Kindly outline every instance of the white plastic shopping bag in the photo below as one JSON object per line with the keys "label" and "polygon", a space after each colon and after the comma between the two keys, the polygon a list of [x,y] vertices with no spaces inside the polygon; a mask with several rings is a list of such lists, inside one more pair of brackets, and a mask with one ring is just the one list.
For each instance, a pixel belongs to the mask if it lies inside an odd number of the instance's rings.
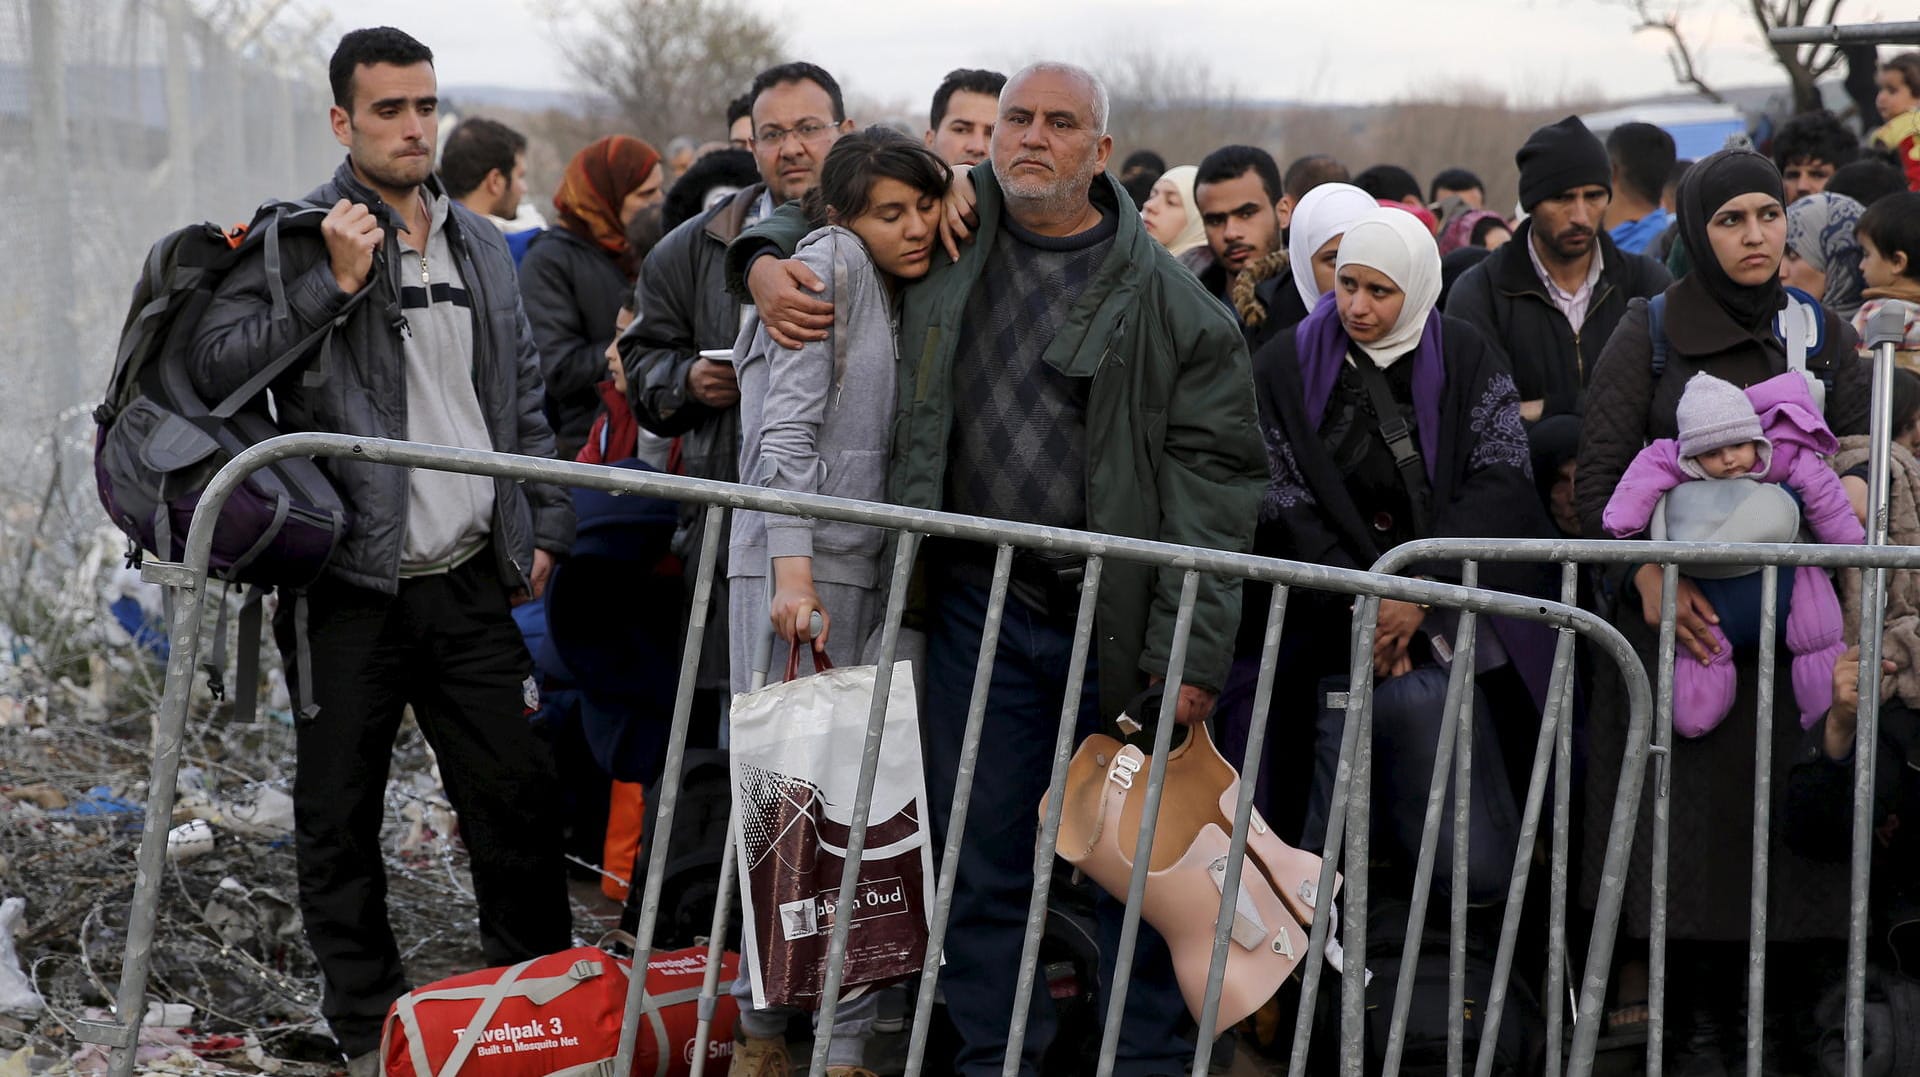
{"label": "white plastic shopping bag", "polygon": [[[738,808],[735,832],[744,912],[743,959],[749,967],[755,1006],[818,1007],[852,821],[877,666],[845,667],[795,679],[790,679],[733,698],[730,758]],[[894,665],[863,856],[853,906],[842,983],[844,1000],[870,985],[902,979],[920,970],[924,958],[934,879],[912,667],[903,660]]]}

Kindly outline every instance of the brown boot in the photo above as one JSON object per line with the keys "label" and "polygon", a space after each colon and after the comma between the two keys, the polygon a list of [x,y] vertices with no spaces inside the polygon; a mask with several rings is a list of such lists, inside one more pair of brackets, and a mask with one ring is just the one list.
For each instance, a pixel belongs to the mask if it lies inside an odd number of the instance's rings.
{"label": "brown boot", "polygon": [[784,1039],[746,1036],[736,1041],[727,1077],[792,1077],[792,1067],[787,1045]]}

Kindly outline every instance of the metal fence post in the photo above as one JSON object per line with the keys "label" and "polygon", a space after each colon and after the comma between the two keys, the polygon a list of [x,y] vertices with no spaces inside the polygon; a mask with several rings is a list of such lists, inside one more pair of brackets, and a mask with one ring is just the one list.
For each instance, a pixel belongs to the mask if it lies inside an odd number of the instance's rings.
{"label": "metal fence post", "polygon": [[[76,335],[74,244],[70,228],[72,187],[68,97],[66,85],[68,66],[58,0],[32,0],[29,10],[32,65],[31,121],[38,211],[29,225],[39,236],[34,248],[33,269],[46,295],[60,297],[56,303],[36,309],[41,355],[49,357],[67,354]],[[57,394],[48,410],[56,411],[82,399],[81,379],[86,365],[69,360],[57,364],[56,382],[51,386]]]}

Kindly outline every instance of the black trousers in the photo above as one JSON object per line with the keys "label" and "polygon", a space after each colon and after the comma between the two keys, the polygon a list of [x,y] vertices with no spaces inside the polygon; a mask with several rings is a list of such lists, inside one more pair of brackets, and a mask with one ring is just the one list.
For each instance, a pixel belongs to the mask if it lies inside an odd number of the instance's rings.
{"label": "black trousers", "polygon": [[[436,757],[470,862],[484,955],[491,965],[509,964],[569,947],[571,932],[552,756],[527,723],[523,688],[531,663],[488,549],[449,573],[402,580],[393,597],[332,581],[315,585],[308,594],[307,629],[316,716],[299,724],[294,789],[299,896],[305,931],[323,975],[323,1013],[348,1057],[377,1049],[387,1006],[409,987],[387,915],[386,880],[379,837],[384,815],[384,793],[403,708],[409,704]],[[292,686],[298,690],[294,602],[287,596],[273,625]]]}

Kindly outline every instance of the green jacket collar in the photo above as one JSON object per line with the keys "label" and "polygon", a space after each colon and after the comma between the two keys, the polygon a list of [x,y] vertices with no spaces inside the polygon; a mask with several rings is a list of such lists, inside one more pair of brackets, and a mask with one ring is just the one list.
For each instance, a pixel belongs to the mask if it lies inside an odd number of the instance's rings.
{"label": "green jacket collar", "polygon": [[[1052,343],[1042,359],[1068,376],[1091,377],[1100,367],[1112,339],[1124,326],[1128,309],[1134,305],[1156,257],[1170,257],[1148,233],[1127,192],[1112,175],[1104,173],[1094,180],[1093,198],[1117,214],[1117,231],[1113,248],[1071,311],[1058,327]],[[977,238],[945,273],[958,275],[951,283],[969,293],[978,279],[993,244],[1000,240],[1006,199],[990,166],[973,170],[979,228]]]}

